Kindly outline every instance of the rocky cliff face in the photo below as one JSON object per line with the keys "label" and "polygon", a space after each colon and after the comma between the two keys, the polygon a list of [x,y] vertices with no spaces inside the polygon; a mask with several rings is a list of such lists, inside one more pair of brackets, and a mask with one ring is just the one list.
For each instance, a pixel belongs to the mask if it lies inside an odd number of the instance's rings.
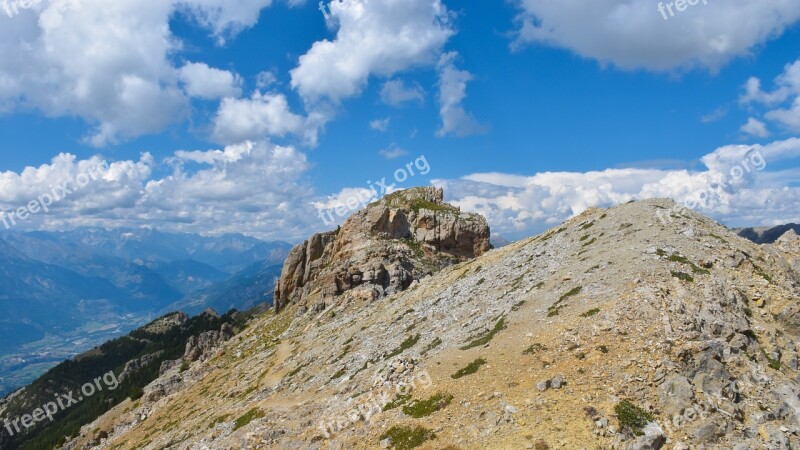
{"label": "rocky cliff face", "polygon": [[[153,385],[165,385],[178,376],[182,380],[155,403],[125,403],[83,429],[68,448],[139,449],[363,449],[386,448],[455,449],[580,448],[625,449],[800,449],[800,338],[798,264],[800,240],[790,232],[773,244],[757,245],[698,213],[678,210],[671,201],[650,199],[605,210],[592,209],[550,231],[448,267],[366,308],[352,302],[336,302],[321,314],[295,314],[310,297],[305,293],[284,304],[284,312],[265,314],[207,358],[180,374],[174,367]],[[335,254],[349,245],[340,235],[324,235],[311,255]],[[326,266],[353,260],[332,258],[317,265],[315,257],[308,272],[327,275]],[[315,284],[298,262],[287,272]],[[109,436],[97,447],[90,444],[100,430]],[[380,234],[396,228],[378,220]],[[421,222],[405,212],[409,225]],[[659,220],[664,211],[672,211],[668,221]],[[342,299],[363,283],[335,297]],[[365,223],[368,212],[356,223]],[[356,245],[347,254],[358,254]]]}
{"label": "rocky cliff face", "polygon": [[443,201],[443,190],[431,187],[396,192],[352,215],[338,231],[314,235],[291,251],[284,266],[281,278],[275,289],[274,302],[278,312],[293,302],[299,304],[301,313],[309,309],[321,311],[336,301],[360,300],[369,302],[406,289],[413,283],[446,266],[480,256],[490,249],[490,231],[485,219],[479,215],[462,212]]}

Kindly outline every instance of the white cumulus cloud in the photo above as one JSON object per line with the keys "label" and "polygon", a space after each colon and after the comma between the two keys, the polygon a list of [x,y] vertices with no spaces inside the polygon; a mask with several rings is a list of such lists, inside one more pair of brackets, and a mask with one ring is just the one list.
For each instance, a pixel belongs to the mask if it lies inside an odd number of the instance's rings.
{"label": "white cumulus cloud", "polygon": [[748,54],[755,47],[781,34],[788,27],[800,19],[800,2],[783,0],[730,0],[702,2],[678,12],[671,0],[660,2],[665,6],[672,3],[674,16],[667,13],[666,20],[658,8],[659,1],[647,0],[516,0],[521,12],[517,18],[518,26],[514,45],[518,48],[527,44],[541,44],[568,49],[582,56],[626,69],[643,69],[662,71],[700,67],[716,70],[734,58]]}
{"label": "white cumulus cloud", "polygon": [[336,103],[343,99],[359,94],[372,75],[390,77],[411,67],[435,65],[445,43],[454,34],[447,9],[440,0],[343,0],[330,3],[331,16],[338,29],[335,39],[315,42],[307,53],[300,57],[298,66],[291,71],[291,85],[305,99],[310,102],[326,100]]}
{"label": "white cumulus cloud", "polygon": [[256,140],[272,136],[284,136],[288,134],[298,134],[304,131],[305,122],[304,118],[291,112],[287,99],[283,94],[275,93],[267,93],[263,94],[257,91],[248,99],[225,98],[221,103],[214,121],[213,137],[218,143],[229,144],[250,140]]}
{"label": "white cumulus cloud", "polygon": [[738,145],[722,147],[701,158],[707,169],[701,171],[644,169],[612,169],[590,172],[549,172],[524,175],[497,173],[481,173],[468,175],[458,179],[435,179],[434,184],[445,188],[448,199],[465,210],[479,212],[487,217],[494,232],[510,237],[524,237],[543,230],[579,214],[590,207],[606,207],[636,199],[668,197],[680,202],[693,201],[698,209],[730,226],[770,225],[800,220],[800,188],[793,187],[799,174],[797,170],[780,170],[780,162],[800,158],[800,139],[794,138],[763,145],[746,146]]}
{"label": "white cumulus cloud", "polygon": [[474,78],[469,72],[459,69],[454,65],[458,57],[458,52],[448,52],[442,56],[438,65],[439,75],[439,96],[440,114],[442,121],[442,125],[437,131],[437,136],[442,137],[452,134],[461,137],[485,132],[485,127],[479,124],[472,114],[466,111],[462,104],[467,95],[466,93],[467,83]]}
{"label": "white cumulus cloud", "polygon": [[[198,79],[199,70],[216,78],[222,74],[195,65],[178,69],[172,61],[173,54],[182,51],[183,45],[170,31],[170,20],[176,12],[182,12],[219,38],[228,37],[257,22],[260,10],[270,5],[272,0],[169,0],[145,3],[134,0],[51,0],[37,3],[12,18],[0,13],[0,112],[38,111],[49,117],[80,117],[92,127],[86,139],[89,143],[99,146],[146,134],[161,132],[168,126],[189,118],[191,96],[217,95],[220,87],[215,81]],[[181,88],[182,78],[188,92]],[[235,87],[226,93],[235,93]]]}
{"label": "white cumulus cloud", "polygon": [[194,97],[205,99],[217,99],[225,97],[239,97],[241,94],[241,87],[242,81],[239,76],[231,72],[210,67],[206,64],[202,63],[188,63],[181,68],[179,74],[181,82],[184,83],[184,88],[187,94]]}

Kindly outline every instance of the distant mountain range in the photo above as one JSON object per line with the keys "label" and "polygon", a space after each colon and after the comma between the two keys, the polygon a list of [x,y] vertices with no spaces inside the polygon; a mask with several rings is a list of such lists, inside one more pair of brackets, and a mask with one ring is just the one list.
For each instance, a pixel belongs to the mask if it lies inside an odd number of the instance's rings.
{"label": "distant mountain range", "polygon": [[739,236],[746,238],[758,244],[768,244],[773,243],[784,234],[791,229],[800,235],[800,225],[796,224],[787,224],[771,227],[766,227],[744,228],[735,230]]}
{"label": "distant mountain range", "polygon": [[267,242],[241,235],[232,234],[216,237],[127,229],[111,230],[84,228],[66,232],[9,232],[0,234],[0,395],[30,381],[54,363],[135,328],[165,312],[184,309],[191,315],[212,306],[222,314],[232,308],[245,309],[262,302],[271,303],[274,280],[291,246],[285,242]]}

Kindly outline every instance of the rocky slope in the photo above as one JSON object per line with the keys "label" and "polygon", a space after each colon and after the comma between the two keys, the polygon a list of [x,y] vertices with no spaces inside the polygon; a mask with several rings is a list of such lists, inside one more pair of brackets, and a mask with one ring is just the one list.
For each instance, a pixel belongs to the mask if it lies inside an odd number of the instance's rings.
{"label": "rocky slope", "polygon": [[[800,394],[797,347],[800,239],[791,233],[773,244],[760,246],[692,211],[679,212],[669,200],[647,200],[603,210],[592,209],[550,231],[446,268],[365,306],[344,294],[333,295],[313,314],[298,314],[317,292],[332,287],[339,260],[314,266],[321,276],[301,278],[315,270],[284,270],[289,280],[304,280],[298,298],[282,290],[283,311],[264,315],[204,360],[192,363],[188,370],[168,369],[161,378],[177,380],[171,393],[155,401],[125,402],[85,428],[65,449],[316,449],[387,448],[462,449],[580,449],[797,448],[800,443]],[[312,248],[340,250],[348,246],[335,235],[326,235]],[[671,221],[660,221],[656,214],[672,210]]]}

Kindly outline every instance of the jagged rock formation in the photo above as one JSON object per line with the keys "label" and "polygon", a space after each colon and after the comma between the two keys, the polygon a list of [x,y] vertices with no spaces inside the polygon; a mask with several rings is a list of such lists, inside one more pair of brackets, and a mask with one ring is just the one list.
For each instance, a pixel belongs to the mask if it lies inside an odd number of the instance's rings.
{"label": "jagged rock formation", "polygon": [[120,381],[123,381],[133,374],[139,371],[146,366],[158,360],[158,359],[163,353],[163,351],[159,351],[154,353],[145,355],[140,358],[134,359],[127,362],[122,373],[118,377]]}
{"label": "jagged rock formation", "polygon": [[219,331],[213,330],[202,333],[198,336],[192,336],[188,339],[183,359],[193,362],[199,360],[203,360],[222,344],[234,336],[234,329],[227,323],[222,325]]}
{"label": "jagged rock formation", "polygon": [[[90,448],[99,432],[108,436],[97,449],[350,449],[397,448],[403,438],[433,439],[420,449],[602,448],[607,449],[800,449],[800,325],[796,313],[800,298],[797,270],[800,240],[790,233],[769,246],[755,244],[696,212],[680,211],[671,200],[646,200],[604,210],[592,209],[545,233],[446,268],[366,308],[354,302],[337,302],[322,314],[295,314],[309,294],[284,304],[286,312],[264,314],[203,362],[195,362],[176,382],[177,368],[169,369],[154,385],[170,385],[170,391],[154,403],[123,403],[84,429],[66,448]],[[310,272],[326,273],[324,264]],[[658,216],[670,210],[667,222]]]}
{"label": "jagged rock formation", "polygon": [[412,283],[446,266],[482,255],[491,248],[489,228],[484,218],[475,214],[464,213],[443,201],[443,190],[432,187],[426,187],[397,192],[386,197],[351,216],[338,231],[315,235],[292,250],[285,263],[281,278],[275,289],[274,301],[276,310],[280,311],[291,303],[301,303],[301,312],[309,308],[322,311],[333,302],[336,297],[348,292],[351,298],[370,301],[407,289]]}

